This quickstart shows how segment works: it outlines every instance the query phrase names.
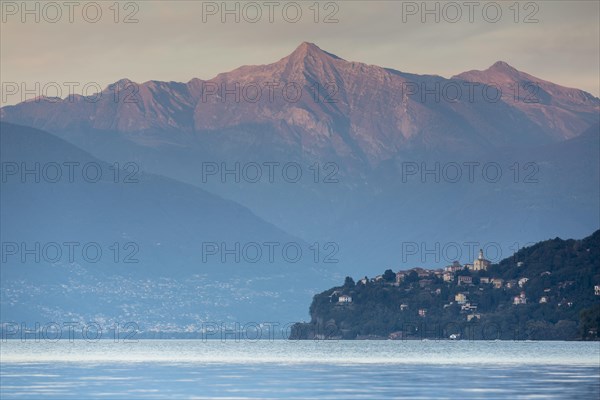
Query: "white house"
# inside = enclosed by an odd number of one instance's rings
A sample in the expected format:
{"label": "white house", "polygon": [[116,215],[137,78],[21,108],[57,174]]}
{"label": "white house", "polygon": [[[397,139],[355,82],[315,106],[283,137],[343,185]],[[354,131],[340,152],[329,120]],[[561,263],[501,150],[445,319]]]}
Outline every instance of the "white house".
{"label": "white house", "polygon": [[453,261],[452,265],[447,266],[443,269],[447,272],[455,272],[459,271],[463,269],[463,266],[457,261]]}
{"label": "white house", "polygon": [[405,272],[400,271],[396,273],[396,283],[399,284],[403,282],[405,278],[406,274]]}
{"label": "white house", "polygon": [[463,284],[468,285],[472,284],[472,277],[470,276],[459,276],[458,279],[458,285],[462,285]]}
{"label": "white house", "polygon": [[455,301],[459,304],[463,304],[467,301],[467,297],[466,293],[459,293],[455,295]]}
{"label": "white house", "polygon": [[343,295],[339,297],[338,300],[339,303],[351,303],[352,301],[352,297],[347,295]]}
{"label": "white house", "polygon": [[527,283],[529,279],[525,277],[518,279],[518,284],[521,289],[526,283]]}

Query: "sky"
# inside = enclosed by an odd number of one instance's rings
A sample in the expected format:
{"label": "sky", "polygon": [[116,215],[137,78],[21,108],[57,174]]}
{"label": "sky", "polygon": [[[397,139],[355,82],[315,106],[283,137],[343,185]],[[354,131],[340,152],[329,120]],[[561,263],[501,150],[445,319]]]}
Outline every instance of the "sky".
{"label": "sky", "polygon": [[313,42],[323,49],[349,61],[358,61],[412,73],[441,75],[447,77],[472,69],[486,69],[496,61],[503,60],[518,69],[561,85],[583,89],[596,96],[600,96],[600,1],[484,1],[428,2],[424,8],[421,1],[227,1],[120,1],[61,1],[1,1],[0,56],[1,105],[15,104],[28,97],[27,90],[51,95],[59,90],[64,98],[72,87],[102,88],[124,77],[139,82],[154,80],[186,82],[193,78],[208,79],[241,66],[272,63],[286,56],[304,41]]}

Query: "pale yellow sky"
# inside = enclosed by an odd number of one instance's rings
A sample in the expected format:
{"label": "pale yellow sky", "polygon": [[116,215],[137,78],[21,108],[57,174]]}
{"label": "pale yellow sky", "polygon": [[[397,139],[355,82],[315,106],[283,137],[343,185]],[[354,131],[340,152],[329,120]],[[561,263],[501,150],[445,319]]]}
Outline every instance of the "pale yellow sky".
{"label": "pale yellow sky", "polygon": [[[233,13],[225,14],[221,1],[122,1],[115,7],[115,1],[32,1],[24,2],[1,0],[0,51],[0,81],[30,88],[56,82],[66,96],[70,82],[101,88],[124,77],[137,82],[157,80],[186,82],[194,77],[208,79],[242,65],[271,63],[287,55],[303,41],[313,42],[323,49],[346,59],[421,74],[436,74],[448,77],[469,69],[484,69],[498,60],[504,60],[518,69],[565,86],[580,88],[598,96],[600,92],[600,1],[522,1],[515,6],[515,1],[472,2],[471,10],[466,1],[426,3],[433,13],[423,15],[422,2],[388,1],[320,1],[315,7],[315,1],[228,1],[227,6]],[[20,102],[24,93],[8,94],[4,89],[0,101],[4,105]]]}

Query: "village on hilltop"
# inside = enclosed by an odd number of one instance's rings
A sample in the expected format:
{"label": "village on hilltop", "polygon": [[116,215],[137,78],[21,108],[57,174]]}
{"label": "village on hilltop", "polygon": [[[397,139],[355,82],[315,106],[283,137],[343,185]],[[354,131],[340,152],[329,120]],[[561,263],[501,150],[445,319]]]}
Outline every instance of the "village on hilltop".
{"label": "village on hilltop", "polygon": [[[497,289],[521,289],[520,293],[512,298],[512,304],[515,306],[527,304],[528,301],[536,301],[540,304],[549,303],[551,288],[544,289],[544,294],[538,298],[529,300],[526,293],[526,285],[530,278],[525,276],[511,280],[507,280],[497,277],[490,276],[487,272],[492,263],[484,257],[484,251],[480,248],[478,256],[473,262],[462,265],[456,261],[442,269],[427,269],[419,267],[404,271],[397,271],[393,277],[393,271],[387,270],[385,274],[378,275],[370,279],[366,276],[358,281],[357,285],[381,284],[399,287],[410,278],[412,282],[418,283],[419,288],[424,289],[441,280],[445,283],[466,287],[464,291],[460,291],[453,296],[454,300],[442,307],[446,308],[456,304],[460,305],[461,313],[466,314],[466,319],[469,323],[474,318],[481,319],[481,315],[477,311],[479,305],[469,300],[469,293],[466,289],[478,286],[483,290],[484,285]],[[343,294],[339,291],[334,291],[330,296],[330,301],[334,301],[337,296],[337,304],[346,305],[352,304],[353,300],[352,296],[348,294]],[[566,298],[558,303],[558,307],[572,307],[573,303]],[[420,317],[426,317],[428,312],[428,308],[420,308],[416,311]],[[409,311],[409,304],[403,303],[399,305],[400,311]],[[600,284],[594,286],[594,295],[600,296]],[[561,282],[561,286],[571,286],[572,281]],[[540,276],[551,275],[551,271],[543,271]],[[433,293],[440,295],[442,290],[438,287]],[[517,262],[516,267],[524,267],[524,262]]]}

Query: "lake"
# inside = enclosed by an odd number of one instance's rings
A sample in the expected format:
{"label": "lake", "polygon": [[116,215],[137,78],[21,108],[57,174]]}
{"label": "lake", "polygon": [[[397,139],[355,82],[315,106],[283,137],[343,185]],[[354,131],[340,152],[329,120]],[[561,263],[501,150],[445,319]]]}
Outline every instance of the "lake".
{"label": "lake", "polygon": [[61,340],[57,342],[8,340],[1,341],[0,397],[4,400],[38,398],[53,399],[347,399],[600,399],[600,343],[586,342],[438,341],[287,341],[283,340],[237,341],[233,340],[142,340],[130,343],[101,340],[96,342]]}

